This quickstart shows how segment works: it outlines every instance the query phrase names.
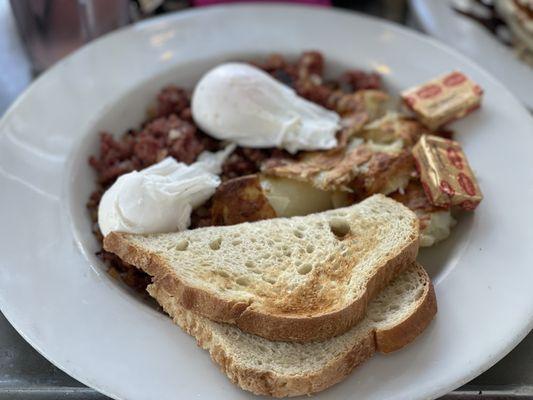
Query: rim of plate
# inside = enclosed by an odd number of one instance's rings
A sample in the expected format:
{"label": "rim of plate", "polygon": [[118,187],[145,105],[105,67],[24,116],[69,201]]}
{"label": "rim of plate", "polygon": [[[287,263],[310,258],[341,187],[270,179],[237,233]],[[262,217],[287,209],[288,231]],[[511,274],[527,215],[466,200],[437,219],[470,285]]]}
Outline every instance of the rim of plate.
{"label": "rim of plate", "polygon": [[[99,43],[121,36],[125,37],[134,30],[148,29],[166,23],[179,24],[185,21],[193,21],[206,15],[214,13],[232,13],[246,11],[267,9],[272,12],[284,13],[288,10],[295,10],[308,13],[319,13],[331,18],[351,14],[355,21],[368,20],[393,32],[420,42],[424,42],[439,51],[447,54],[476,70],[489,82],[504,93],[513,102],[512,106],[520,110],[529,117],[528,113],[507,89],[482,68],[466,57],[438,41],[409,30],[399,25],[357,13],[340,10],[291,5],[269,4],[233,4],[185,11],[156,18],[125,27],[95,40],[62,60],[34,81],[7,110],[0,121],[0,139],[6,122],[17,110],[21,104],[31,97],[35,87],[47,81],[50,75],[60,68],[68,68],[68,64],[80,57],[83,53],[92,51]],[[74,365],[63,358],[52,355],[47,355],[46,349],[41,347],[40,341],[35,339],[35,334],[29,334],[23,329],[19,328],[17,310],[13,310],[7,302],[0,296],[0,307],[9,321],[21,335],[27,341],[40,353],[57,366],[81,382],[96,389],[107,396],[118,399],[120,395],[112,387],[102,383],[93,381],[76,369]],[[514,337],[507,340],[506,344],[488,357],[484,363],[465,369],[461,375],[462,379],[445,382],[441,382],[438,390],[422,394],[434,397],[442,395],[471,379],[490,367],[498,361],[526,336],[533,326],[533,316],[531,313],[527,322],[522,325],[522,329],[516,329]],[[76,145],[72,145],[71,152],[76,150]],[[81,135],[78,141],[82,141],[86,138]],[[62,190],[63,194],[67,183],[65,182]]]}

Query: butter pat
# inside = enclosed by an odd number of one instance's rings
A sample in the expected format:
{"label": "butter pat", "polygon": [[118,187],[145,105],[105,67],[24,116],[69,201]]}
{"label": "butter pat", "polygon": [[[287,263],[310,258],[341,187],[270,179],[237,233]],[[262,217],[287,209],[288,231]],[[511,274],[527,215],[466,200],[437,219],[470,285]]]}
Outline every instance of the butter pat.
{"label": "butter pat", "polygon": [[404,102],[416,115],[418,120],[429,128],[434,130],[452,121],[463,117],[479,107],[481,102],[483,92],[479,85],[478,85],[460,72],[455,71],[448,74],[444,75],[420,85],[404,91],[401,95]]}
{"label": "butter pat", "polygon": [[463,151],[459,143],[454,141],[431,135],[423,135],[412,151],[416,167],[420,175],[421,182],[429,201],[435,206],[447,208],[451,206],[458,206],[466,210],[474,210],[483,198],[480,188]]}

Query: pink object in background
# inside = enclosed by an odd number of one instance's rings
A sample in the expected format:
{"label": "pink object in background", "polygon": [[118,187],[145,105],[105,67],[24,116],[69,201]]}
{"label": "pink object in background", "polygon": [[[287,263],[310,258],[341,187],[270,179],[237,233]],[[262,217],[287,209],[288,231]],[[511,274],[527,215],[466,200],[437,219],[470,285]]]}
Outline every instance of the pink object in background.
{"label": "pink object in background", "polygon": [[[331,6],[331,0],[284,0],[286,1],[280,0],[263,0],[263,2],[276,3],[284,2],[285,3],[293,3],[306,4],[320,6]],[[193,0],[193,6],[204,6],[217,4],[228,3],[238,3],[253,2],[253,0],[197,0]]]}

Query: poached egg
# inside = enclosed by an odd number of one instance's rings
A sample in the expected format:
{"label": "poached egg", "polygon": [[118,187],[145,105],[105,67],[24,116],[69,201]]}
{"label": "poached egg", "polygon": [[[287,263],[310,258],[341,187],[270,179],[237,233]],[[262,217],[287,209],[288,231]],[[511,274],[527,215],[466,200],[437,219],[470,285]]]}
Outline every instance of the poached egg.
{"label": "poached egg", "polygon": [[214,138],[231,141],[243,146],[258,148],[275,147],[282,148],[292,153],[302,150],[322,150],[334,148],[338,144],[335,135],[341,125],[339,115],[301,97],[291,88],[279,82],[260,69],[245,63],[232,62],[219,65],[206,73],[197,84],[192,96],[192,115],[197,125]]}
{"label": "poached egg", "polygon": [[104,194],[100,202],[98,212],[98,223],[101,231],[104,236],[113,231],[144,234],[169,232],[185,230],[190,224],[190,216],[193,209],[201,205],[211,197],[220,183],[219,175],[223,163],[226,158],[234,149],[234,144],[217,153],[203,152],[195,163],[188,165],[177,161],[169,156],[158,163],[139,171],[134,171],[120,176],[116,181]]}

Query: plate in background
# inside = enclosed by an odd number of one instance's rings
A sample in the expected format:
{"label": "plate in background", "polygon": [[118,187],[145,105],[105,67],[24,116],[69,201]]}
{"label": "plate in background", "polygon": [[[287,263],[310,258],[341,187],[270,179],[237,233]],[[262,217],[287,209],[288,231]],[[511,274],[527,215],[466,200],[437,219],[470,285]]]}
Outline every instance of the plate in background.
{"label": "plate in background", "polygon": [[424,31],[440,40],[474,60],[481,66],[491,73],[512,91],[526,106],[533,113],[533,66],[530,66],[518,59],[511,48],[507,47],[498,40],[480,24],[468,17],[459,14],[452,9],[453,0],[411,0],[410,4],[416,18]]}

